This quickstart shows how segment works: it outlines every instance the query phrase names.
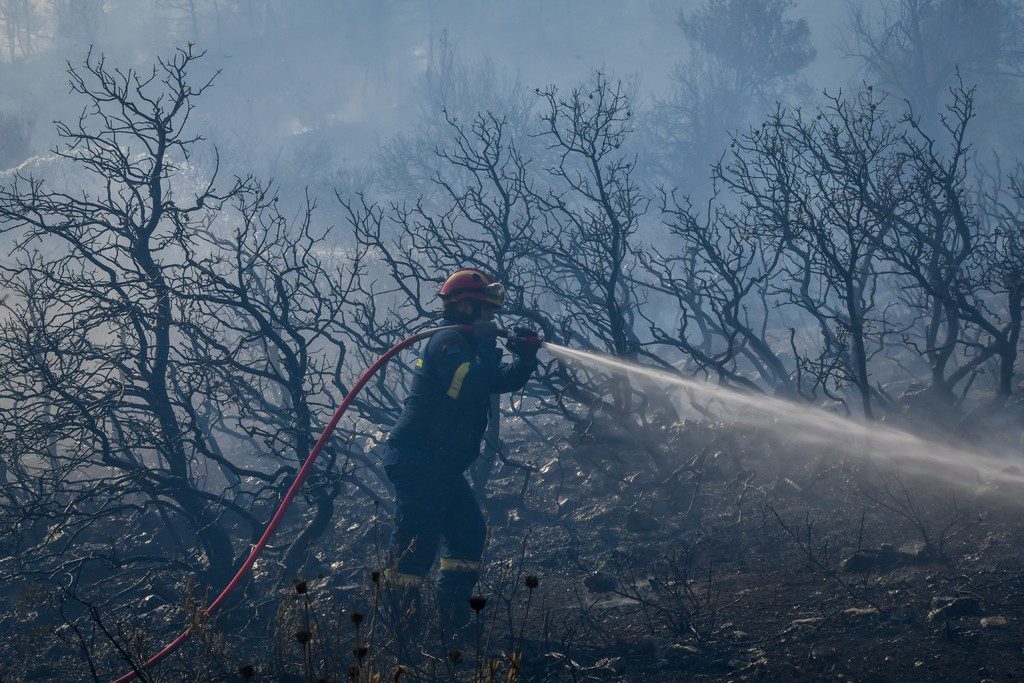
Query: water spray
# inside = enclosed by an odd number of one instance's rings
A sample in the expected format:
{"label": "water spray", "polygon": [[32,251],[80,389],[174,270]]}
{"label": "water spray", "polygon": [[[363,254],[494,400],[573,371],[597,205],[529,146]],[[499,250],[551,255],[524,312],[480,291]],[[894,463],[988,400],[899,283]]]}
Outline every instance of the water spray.
{"label": "water spray", "polygon": [[932,477],[938,477],[954,484],[988,481],[1024,484],[1024,477],[1006,461],[993,456],[929,440],[878,422],[856,422],[820,408],[752,392],[743,392],[697,379],[687,378],[665,371],[599,354],[546,343],[545,348],[561,362],[585,366],[628,378],[633,381],[662,387],[718,413],[732,424],[782,434],[787,441],[815,447],[823,452],[860,458],[883,457]]}

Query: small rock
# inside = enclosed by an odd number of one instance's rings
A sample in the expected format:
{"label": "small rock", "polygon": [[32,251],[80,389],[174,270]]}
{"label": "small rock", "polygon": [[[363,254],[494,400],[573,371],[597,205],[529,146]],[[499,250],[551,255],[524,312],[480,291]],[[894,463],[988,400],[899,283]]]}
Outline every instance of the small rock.
{"label": "small rock", "polygon": [[981,616],[983,612],[980,602],[977,598],[969,597],[958,597],[954,598],[944,597],[934,597],[932,601],[932,609],[928,615],[928,620],[945,620],[971,616]]}
{"label": "small rock", "polygon": [[543,655],[536,663],[537,668],[543,671],[553,672],[574,672],[584,668],[577,662],[568,657],[564,654],[559,652],[551,652]]}
{"label": "small rock", "polygon": [[144,610],[152,610],[166,602],[164,600],[155,594],[147,595],[141,602],[141,605]]}
{"label": "small rock", "polygon": [[559,514],[565,514],[570,513],[579,507],[578,501],[574,498],[567,495],[559,496],[556,502],[558,507]]}
{"label": "small rock", "polygon": [[541,478],[545,480],[557,478],[559,467],[559,461],[557,457],[551,459],[541,467],[539,471]]}
{"label": "small rock", "polygon": [[618,581],[612,576],[604,572],[598,571],[584,579],[584,584],[588,591],[595,594],[610,592],[616,588]]}
{"label": "small rock", "polygon": [[857,552],[842,562],[841,569],[844,573],[875,572],[886,571],[900,566],[912,564],[921,560],[921,553],[911,553],[905,552],[889,544],[883,544],[877,549],[863,549]]}
{"label": "small rock", "polygon": [[592,669],[607,669],[619,673],[623,667],[622,658],[618,657],[611,657],[609,658],[604,658],[596,662]]}
{"label": "small rock", "polygon": [[670,659],[683,659],[692,657],[701,654],[700,649],[690,644],[676,643],[671,643],[665,649],[665,655]]}
{"label": "small rock", "polygon": [[1008,628],[1009,623],[1005,616],[997,615],[995,616],[985,617],[981,618],[980,623],[981,627],[985,629],[1001,629]]}

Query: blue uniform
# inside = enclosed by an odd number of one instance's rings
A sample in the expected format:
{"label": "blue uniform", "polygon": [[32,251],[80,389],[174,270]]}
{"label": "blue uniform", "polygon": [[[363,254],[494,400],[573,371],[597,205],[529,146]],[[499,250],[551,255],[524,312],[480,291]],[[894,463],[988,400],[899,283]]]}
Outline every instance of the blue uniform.
{"label": "blue uniform", "polygon": [[515,357],[512,362],[502,362],[502,353],[492,338],[480,341],[456,329],[442,331],[431,337],[414,367],[414,378],[401,415],[392,430],[384,456],[384,466],[396,492],[396,513],[392,565],[387,577],[393,585],[416,587],[431,568],[440,540],[444,540],[438,601],[448,612],[462,612],[476,582],[486,534],[485,521],[464,473],[479,454],[488,416],[490,395],[520,390],[536,368],[536,359]]}

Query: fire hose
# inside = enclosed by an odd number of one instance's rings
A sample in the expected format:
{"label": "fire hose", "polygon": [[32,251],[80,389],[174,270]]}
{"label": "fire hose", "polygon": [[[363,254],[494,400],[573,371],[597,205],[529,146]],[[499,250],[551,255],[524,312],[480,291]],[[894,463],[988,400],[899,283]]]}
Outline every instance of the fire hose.
{"label": "fire hose", "polygon": [[[388,350],[369,367],[352,387],[336,410],[304,462],[274,515],[262,535],[232,579],[202,614],[207,618],[212,616],[247,576],[285,516],[288,509],[310,474],[317,459],[329,440],[337,425],[356,397],[374,375],[396,355],[406,348],[443,330],[458,329],[469,333],[473,329],[471,325],[456,325],[431,328],[417,333],[403,340]],[[134,679],[138,673],[160,662],[179,648],[189,637],[192,628],[187,628],[176,638],[143,664],[113,681],[113,683],[125,683]],[[539,348],[543,343],[538,337],[522,337],[521,341]],[[499,331],[499,336],[509,337],[507,332]]]}

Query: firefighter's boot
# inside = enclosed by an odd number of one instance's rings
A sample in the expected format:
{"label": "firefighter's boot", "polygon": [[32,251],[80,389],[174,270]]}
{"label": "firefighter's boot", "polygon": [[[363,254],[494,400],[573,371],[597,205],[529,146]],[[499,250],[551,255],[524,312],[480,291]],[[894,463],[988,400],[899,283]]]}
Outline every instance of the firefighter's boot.
{"label": "firefighter's boot", "polygon": [[438,589],[438,599],[440,624],[444,632],[453,632],[461,629],[470,623],[472,617],[470,603],[479,575],[479,562],[452,558],[442,557],[440,567],[440,579]]}
{"label": "firefighter's boot", "polygon": [[385,580],[382,603],[385,622],[394,633],[396,640],[411,644],[418,643],[422,635],[423,625],[423,612],[421,596],[422,577],[390,571],[385,573]]}

